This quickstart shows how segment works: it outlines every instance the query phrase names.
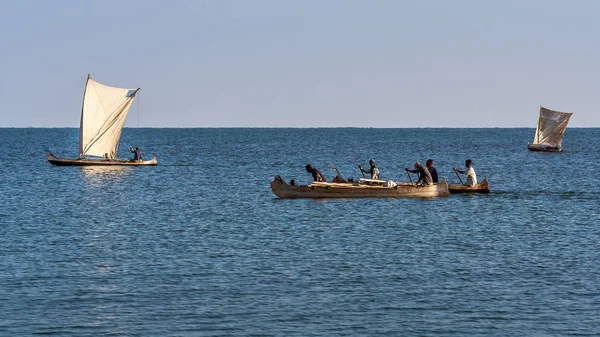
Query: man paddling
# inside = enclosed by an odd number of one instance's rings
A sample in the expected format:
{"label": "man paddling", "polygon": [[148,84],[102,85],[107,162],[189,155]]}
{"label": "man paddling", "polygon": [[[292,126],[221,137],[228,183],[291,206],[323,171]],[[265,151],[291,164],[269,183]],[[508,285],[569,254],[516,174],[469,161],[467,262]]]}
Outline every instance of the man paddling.
{"label": "man paddling", "polygon": [[138,146],[137,148],[136,146],[135,151],[130,145],[130,151],[135,154],[134,155],[133,161],[142,161],[142,156],[141,151]]}
{"label": "man paddling", "polygon": [[433,180],[431,175],[428,169],[423,166],[420,162],[418,162],[414,164],[414,170],[411,170],[405,167],[405,171],[409,172],[416,173],[420,176],[419,177],[418,181],[414,184],[417,185],[421,184],[424,186],[428,186],[433,185]]}
{"label": "man paddling", "polygon": [[463,171],[455,168],[452,169],[456,171],[456,172],[467,175],[467,181],[465,185],[472,187],[476,185],[477,183],[477,179],[475,171],[473,167],[472,166],[472,161],[471,159],[467,159],[466,161],[465,159],[465,165],[468,169]]}
{"label": "man paddling", "polygon": [[317,169],[312,167],[311,164],[307,164],[305,167],[306,171],[310,173],[313,176],[314,182],[326,182],[326,180],[323,174]]}
{"label": "man paddling", "polygon": [[364,170],[362,166],[363,165],[359,165],[359,169],[364,173],[369,173],[372,180],[379,180],[380,178],[380,173],[375,164],[375,163],[374,159],[370,159],[369,163],[370,165],[370,169],[368,170]]}

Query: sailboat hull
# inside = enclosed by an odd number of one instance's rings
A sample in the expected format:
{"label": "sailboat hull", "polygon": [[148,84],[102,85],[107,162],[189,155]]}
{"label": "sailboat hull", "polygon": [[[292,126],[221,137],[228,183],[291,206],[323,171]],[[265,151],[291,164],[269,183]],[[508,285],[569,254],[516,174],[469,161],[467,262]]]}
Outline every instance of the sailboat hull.
{"label": "sailboat hull", "polygon": [[555,147],[543,146],[533,144],[529,144],[528,143],[527,148],[532,151],[547,152],[563,152],[563,149],[559,147]]}
{"label": "sailboat hull", "polygon": [[155,155],[151,160],[141,161],[126,160],[114,159],[81,159],[59,158],[50,153],[47,157],[48,162],[53,165],[60,166],[156,166],[158,163]]}

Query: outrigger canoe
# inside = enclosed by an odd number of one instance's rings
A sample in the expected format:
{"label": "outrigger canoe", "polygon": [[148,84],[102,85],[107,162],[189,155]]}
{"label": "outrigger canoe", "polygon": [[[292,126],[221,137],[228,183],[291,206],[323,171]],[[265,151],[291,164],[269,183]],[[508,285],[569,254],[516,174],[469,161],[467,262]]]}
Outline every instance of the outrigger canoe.
{"label": "outrigger canoe", "polygon": [[551,146],[541,145],[529,144],[528,143],[527,148],[532,151],[543,152],[563,152],[563,151],[562,147]]}
{"label": "outrigger canoe", "polygon": [[489,185],[485,177],[481,182],[472,187],[466,185],[458,184],[452,184],[448,185],[448,188],[451,194],[462,193],[490,193]]}
{"label": "outrigger canoe", "polygon": [[562,112],[548,109],[540,106],[540,111],[536,131],[534,137],[533,143],[527,145],[527,148],[532,151],[555,152],[563,152],[562,145],[563,138],[569,121],[573,113]]}
{"label": "outrigger canoe", "polygon": [[392,198],[408,197],[421,198],[444,197],[450,196],[447,183],[445,179],[440,183],[429,186],[419,186],[406,182],[396,182],[378,181],[378,183],[368,179],[362,179],[358,182],[338,183],[314,182],[309,185],[291,185],[285,182],[280,176],[276,176],[270,185],[273,192],[278,198],[367,198],[371,197]]}
{"label": "outrigger canoe", "polygon": [[84,91],[79,134],[79,155],[77,159],[55,157],[51,152],[47,157],[48,162],[54,165],[65,166],[157,166],[156,156],[150,160],[135,160],[117,159],[117,152],[123,127],[134,98],[140,89],[128,89],[108,86],[95,81],[88,75]]}
{"label": "outrigger canoe", "polygon": [[80,159],[58,158],[50,152],[47,157],[48,162],[54,165],[61,166],[157,166],[157,160],[155,155],[151,160],[140,161],[129,160],[113,159],[90,159],[84,158]]}

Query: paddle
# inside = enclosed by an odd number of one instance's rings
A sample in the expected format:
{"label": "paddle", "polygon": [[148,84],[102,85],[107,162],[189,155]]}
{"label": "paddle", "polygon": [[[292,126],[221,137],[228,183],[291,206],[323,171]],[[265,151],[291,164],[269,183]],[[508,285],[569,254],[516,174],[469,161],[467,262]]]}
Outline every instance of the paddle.
{"label": "paddle", "polygon": [[339,177],[343,180],[345,180],[341,174],[336,167],[333,167],[333,169],[336,173],[338,177]]}
{"label": "paddle", "polygon": [[455,173],[459,179],[462,185],[463,184],[464,184],[461,178],[456,169],[457,168],[453,168],[453,169]]}
{"label": "paddle", "polygon": [[363,178],[367,179],[366,178],[366,177],[364,173],[361,165],[358,166],[363,176]]}
{"label": "paddle", "polygon": [[408,171],[406,171],[407,174],[411,183],[412,185],[413,183],[413,181]]}

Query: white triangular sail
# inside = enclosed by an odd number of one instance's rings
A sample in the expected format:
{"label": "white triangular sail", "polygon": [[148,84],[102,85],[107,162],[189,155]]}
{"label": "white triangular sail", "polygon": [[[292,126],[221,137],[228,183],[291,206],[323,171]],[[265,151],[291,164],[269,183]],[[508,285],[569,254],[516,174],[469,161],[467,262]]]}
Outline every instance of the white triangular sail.
{"label": "white triangular sail", "polygon": [[562,140],[572,113],[569,113],[551,110],[540,106],[540,114],[535,135],[533,144],[543,146],[557,147],[558,148],[562,147]]}
{"label": "white triangular sail", "polygon": [[112,87],[104,85],[95,81],[88,75],[84,96],[81,117],[80,128],[79,151],[80,158],[84,156],[97,156],[102,157],[106,154],[112,159],[116,158],[117,151],[123,126],[128,113],[136,93],[139,89],[131,89]]}

